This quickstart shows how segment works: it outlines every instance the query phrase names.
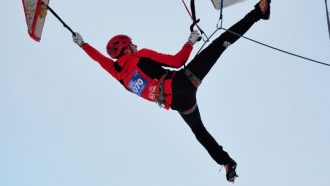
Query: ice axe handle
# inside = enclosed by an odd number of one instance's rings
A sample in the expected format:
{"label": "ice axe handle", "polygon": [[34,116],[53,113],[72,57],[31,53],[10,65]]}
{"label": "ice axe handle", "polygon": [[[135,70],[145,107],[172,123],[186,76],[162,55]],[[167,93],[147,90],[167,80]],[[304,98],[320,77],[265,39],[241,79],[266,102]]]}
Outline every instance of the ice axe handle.
{"label": "ice axe handle", "polygon": [[197,25],[200,20],[201,19],[197,19],[195,22],[194,20],[190,27],[190,30],[191,32],[194,31],[194,26],[197,26],[199,29],[198,25]]}
{"label": "ice axe handle", "polygon": [[66,28],[73,34],[71,35],[75,35],[75,32],[61,19],[53,9],[49,6],[47,6],[47,9],[61,22],[65,28]]}

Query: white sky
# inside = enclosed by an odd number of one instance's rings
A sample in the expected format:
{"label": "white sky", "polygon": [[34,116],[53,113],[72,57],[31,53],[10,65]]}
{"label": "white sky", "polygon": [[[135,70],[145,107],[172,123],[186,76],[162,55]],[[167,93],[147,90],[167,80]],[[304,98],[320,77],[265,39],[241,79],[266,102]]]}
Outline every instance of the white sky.
{"label": "white sky", "polygon": [[[226,181],[224,169],[219,173],[219,167],[197,141],[190,130],[176,112],[162,110],[155,104],[147,102],[128,92],[72,42],[71,34],[48,12],[41,43],[34,42],[28,35],[21,1],[6,1],[0,13],[1,25],[0,97],[0,185],[5,186],[117,186],[222,185],[231,185]],[[238,163],[237,171],[240,176],[235,185],[266,186],[330,186],[330,67],[317,64],[281,53],[242,39],[230,47],[223,55],[203,83],[198,93],[199,106],[206,128]],[[110,37],[119,33],[129,34],[140,48],[149,48],[165,53],[176,53],[188,38],[190,21],[181,1],[154,1],[150,0],[132,1],[97,1],[51,1],[50,5],[73,29],[81,33],[85,40],[105,54],[105,45]],[[273,0],[271,20],[258,22],[246,35],[259,41],[330,64],[330,41],[327,27],[324,1]],[[210,33],[214,31],[218,16],[210,1],[196,1],[196,11],[205,32]],[[228,28],[252,9],[257,0],[249,0],[224,10],[224,27]],[[196,52],[202,43],[198,43],[193,51]]]}

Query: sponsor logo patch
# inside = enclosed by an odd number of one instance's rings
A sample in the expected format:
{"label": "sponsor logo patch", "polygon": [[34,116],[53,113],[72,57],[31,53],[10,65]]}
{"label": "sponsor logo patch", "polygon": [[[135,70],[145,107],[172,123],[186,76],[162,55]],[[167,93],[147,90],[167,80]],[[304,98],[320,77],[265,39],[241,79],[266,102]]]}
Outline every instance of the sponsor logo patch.
{"label": "sponsor logo patch", "polygon": [[135,71],[135,72],[131,79],[129,83],[129,86],[128,86],[132,93],[137,94],[137,95],[141,96],[141,95],[145,88],[148,83],[148,81],[139,74],[138,71]]}

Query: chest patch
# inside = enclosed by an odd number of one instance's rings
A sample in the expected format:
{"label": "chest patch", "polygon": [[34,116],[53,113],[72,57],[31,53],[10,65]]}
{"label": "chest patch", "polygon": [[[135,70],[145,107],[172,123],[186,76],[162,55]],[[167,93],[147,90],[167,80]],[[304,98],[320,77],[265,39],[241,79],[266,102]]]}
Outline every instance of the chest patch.
{"label": "chest patch", "polygon": [[128,86],[132,93],[136,94],[140,96],[141,96],[142,93],[146,86],[148,82],[146,79],[141,76],[142,75],[137,72],[139,71],[135,71],[135,72],[130,81]]}

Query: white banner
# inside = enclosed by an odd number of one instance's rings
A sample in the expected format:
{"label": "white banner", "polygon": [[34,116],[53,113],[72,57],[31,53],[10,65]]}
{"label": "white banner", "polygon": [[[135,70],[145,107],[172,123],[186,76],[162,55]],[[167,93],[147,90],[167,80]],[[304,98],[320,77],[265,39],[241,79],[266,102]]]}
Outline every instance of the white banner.
{"label": "white banner", "polygon": [[32,38],[37,41],[40,41],[43,28],[45,20],[47,13],[47,7],[49,3],[49,0],[22,0],[24,10],[28,29],[28,32],[31,37]]}
{"label": "white banner", "polygon": [[[223,7],[227,7],[244,1],[246,0],[223,0]],[[221,0],[211,0],[214,6],[217,10],[220,10],[221,6]]]}

